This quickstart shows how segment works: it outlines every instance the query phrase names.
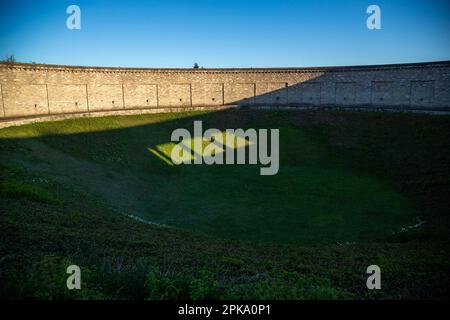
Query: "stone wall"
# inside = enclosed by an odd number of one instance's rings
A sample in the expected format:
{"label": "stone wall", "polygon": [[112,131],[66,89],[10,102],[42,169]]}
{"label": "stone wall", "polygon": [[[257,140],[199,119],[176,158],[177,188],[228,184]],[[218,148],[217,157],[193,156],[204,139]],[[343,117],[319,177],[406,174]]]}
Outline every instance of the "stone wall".
{"label": "stone wall", "polygon": [[220,107],[227,105],[258,106],[306,106],[379,107],[425,109],[450,109],[450,61],[413,64],[370,66],[317,68],[255,69],[155,69],[80,67],[45,65],[0,63],[0,118],[12,118],[29,116],[141,109]]}

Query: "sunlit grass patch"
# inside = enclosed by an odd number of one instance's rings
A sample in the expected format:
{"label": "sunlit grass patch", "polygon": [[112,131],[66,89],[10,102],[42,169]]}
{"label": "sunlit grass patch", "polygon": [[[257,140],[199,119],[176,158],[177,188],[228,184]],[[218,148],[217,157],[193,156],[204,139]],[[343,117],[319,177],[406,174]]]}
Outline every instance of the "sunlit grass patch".
{"label": "sunlit grass patch", "polygon": [[[157,151],[153,149],[149,148],[149,151],[168,164],[170,158],[171,164],[176,163],[192,163],[195,159],[206,158],[220,154],[225,154],[227,150],[232,151],[249,146],[255,144],[255,142],[235,134],[224,131],[221,132],[221,139],[214,137],[209,140],[203,137],[194,137],[183,140],[178,143],[180,147],[177,152],[173,152],[173,149],[177,146],[177,142],[170,142],[156,145]],[[197,146],[200,146],[200,152],[197,152]],[[214,144],[214,148],[210,147]]]}

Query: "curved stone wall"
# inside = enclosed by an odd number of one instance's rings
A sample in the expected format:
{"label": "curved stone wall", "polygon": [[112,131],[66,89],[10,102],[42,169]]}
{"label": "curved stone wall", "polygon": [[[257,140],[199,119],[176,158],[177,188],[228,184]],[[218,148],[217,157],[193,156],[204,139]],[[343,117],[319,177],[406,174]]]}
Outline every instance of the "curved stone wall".
{"label": "curved stone wall", "polygon": [[228,105],[249,106],[302,106],[377,107],[438,110],[450,109],[450,61],[427,63],[372,66],[315,68],[239,69],[158,69],[79,67],[50,65],[0,63],[0,119],[34,116],[81,113],[108,112],[118,110],[177,110],[201,108],[221,108]]}

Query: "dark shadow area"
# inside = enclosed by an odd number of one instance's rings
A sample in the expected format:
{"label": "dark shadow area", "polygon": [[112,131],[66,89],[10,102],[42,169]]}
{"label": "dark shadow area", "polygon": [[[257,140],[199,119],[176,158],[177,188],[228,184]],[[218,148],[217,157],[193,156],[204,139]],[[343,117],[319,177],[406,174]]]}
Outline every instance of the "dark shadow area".
{"label": "dark shadow area", "polygon": [[[345,78],[338,74],[325,71],[323,74],[308,80],[291,85],[285,82],[261,83],[253,83],[254,96],[232,102],[226,104],[242,106],[294,107],[300,108],[337,109],[400,110],[450,111],[450,106],[436,106],[436,96],[435,80],[412,80],[404,82],[385,80],[379,76],[361,76],[364,80],[360,79],[358,74],[352,74]],[[259,94],[259,87],[268,85],[281,86],[278,89]],[[380,80],[370,80],[374,78]]]}

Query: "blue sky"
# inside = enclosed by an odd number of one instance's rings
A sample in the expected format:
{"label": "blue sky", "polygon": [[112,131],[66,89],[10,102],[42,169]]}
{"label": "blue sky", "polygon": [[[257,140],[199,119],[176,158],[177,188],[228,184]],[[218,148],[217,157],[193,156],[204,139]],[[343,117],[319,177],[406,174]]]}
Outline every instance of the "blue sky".
{"label": "blue sky", "polygon": [[[192,0],[126,1],[112,0],[104,1],[48,0],[34,1],[17,0],[0,2],[0,58],[13,53],[18,61],[56,64],[79,65],[153,67],[191,67],[196,62],[205,67],[283,67],[376,64],[446,60],[450,60],[450,1],[446,0],[335,0],[288,1],[242,0]],[[382,30],[369,30],[366,26],[366,9],[371,3],[380,6],[382,15]],[[81,9],[81,30],[70,30],[66,28],[66,7],[76,3]]]}

